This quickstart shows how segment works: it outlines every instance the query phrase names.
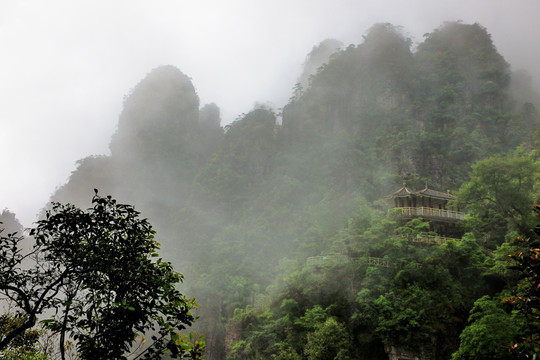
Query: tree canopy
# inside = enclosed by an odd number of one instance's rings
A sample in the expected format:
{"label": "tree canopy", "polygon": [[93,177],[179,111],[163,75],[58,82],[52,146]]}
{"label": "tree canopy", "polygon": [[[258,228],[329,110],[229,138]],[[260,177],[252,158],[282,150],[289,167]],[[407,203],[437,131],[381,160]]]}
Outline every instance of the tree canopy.
{"label": "tree canopy", "polygon": [[112,197],[100,197],[97,193],[92,200],[92,208],[83,210],[68,204],[54,203],[52,207],[30,232],[36,242],[30,253],[24,255],[19,247],[22,238],[9,234],[0,240],[0,266],[3,276],[0,282],[0,293],[13,304],[16,314],[25,321],[7,333],[0,341],[0,350],[4,348],[18,336],[36,324],[40,316],[49,317],[42,321],[50,331],[60,334],[60,349],[63,358],[65,342],[67,338],[74,340],[81,359],[124,359],[136,342],[143,341],[143,337],[151,337],[138,357],[152,359],[166,353],[173,357],[198,356],[201,349],[187,346],[179,333],[194,321],[191,311],[195,304],[193,299],[186,298],[177,288],[183,277],[173,269],[171,264],[160,259],[157,252],[159,247],[150,224],[146,219],[140,219],[139,214],[132,206],[117,203]]}

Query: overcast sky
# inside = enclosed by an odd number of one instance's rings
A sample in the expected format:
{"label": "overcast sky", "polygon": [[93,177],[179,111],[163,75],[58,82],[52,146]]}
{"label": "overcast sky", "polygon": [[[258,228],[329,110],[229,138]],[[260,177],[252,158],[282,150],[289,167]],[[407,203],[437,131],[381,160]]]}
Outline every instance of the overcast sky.
{"label": "overcast sky", "polygon": [[221,108],[223,121],[227,123],[251,109],[256,102],[270,103],[279,108],[285,104],[298,77],[305,57],[312,47],[326,38],[334,38],[348,44],[358,44],[369,27],[378,22],[387,22],[402,26],[416,42],[420,42],[424,33],[431,32],[445,21],[461,20],[466,23],[478,22],[488,29],[497,47],[514,69],[525,68],[539,85],[540,43],[537,24],[540,13],[540,0],[272,0],[140,0],[0,0],[0,145],[2,175],[0,179],[0,210],[7,208],[16,213],[25,226],[30,226],[55,189],[66,182],[77,160],[93,154],[108,154],[108,144],[116,127],[124,96],[151,70],[159,65],[172,64],[191,77],[202,104],[214,102]]}

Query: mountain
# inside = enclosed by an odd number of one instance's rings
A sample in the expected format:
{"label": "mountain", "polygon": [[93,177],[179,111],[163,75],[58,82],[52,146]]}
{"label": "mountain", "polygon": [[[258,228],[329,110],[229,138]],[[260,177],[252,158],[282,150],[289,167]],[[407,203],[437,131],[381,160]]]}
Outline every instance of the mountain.
{"label": "mountain", "polygon": [[[415,49],[400,29],[390,24],[376,24],[367,32],[362,43],[344,48],[335,40],[324,41],[309,54],[300,84],[283,110],[281,125],[273,111],[259,106],[222,128],[217,104],[201,106],[191,79],[172,65],[153,69],[126,97],[116,133],[111,137],[111,156],[91,156],[81,160],[68,181],[50,199],[87,205],[94,188],[123,202],[134,204],[154,225],[165,257],[186,275],[186,290],[200,301],[198,329],[206,334],[209,359],[316,358],[326,333],[339,333],[346,357],[384,359],[386,345],[410,343],[415,352],[431,351],[434,358],[446,358],[457,349],[460,333],[476,298],[500,292],[499,279],[481,277],[489,258],[481,245],[488,233],[480,231],[451,246],[421,247],[411,245],[395,234],[421,234],[429,230],[423,222],[404,224],[386,215],[387,205],[380,200],[405,182],[413,188],[422,189],[426,183],[438,189],[456,190],[470,182],[471,165],[492,156],[526,156],[531,163],[539,141],[533,136],[540,123],[529,84],[523,74],[511,72],[509,65],[496,49],[487,30],[478,24],[447,23],[427,35]],[[405,267],[394,271],[368,265],[369,257],[387,258]],[[337,261],[326,269],[309,266],[311,259],[327,256]],[[517,230],[505,225],[494,246]],[[428,313],[408,314],[425,300]],[[483,218],[482,229],[494,228],[490,219]],[[391,314],[403,312],[406,326]],[[421,343],[439,344],[439,350]]]}

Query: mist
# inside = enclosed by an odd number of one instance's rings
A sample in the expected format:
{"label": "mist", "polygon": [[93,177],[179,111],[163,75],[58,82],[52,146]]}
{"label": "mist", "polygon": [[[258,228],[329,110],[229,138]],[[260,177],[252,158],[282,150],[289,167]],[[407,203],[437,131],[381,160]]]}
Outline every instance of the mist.
{"label": "mist", "polygon": [[2,151],[5,155],[3,165],[4,173],[0,205],[15,212],[25,226],[30,225],[49,196],[66,181],[78,160],[90,154],[108,154],[109,139],[115,130],[123,99],[138,80],[156,66],[168,64],[176,66],[191,77],[203,104],[214,102],[220,107],[223,124],[227,124],[250,110],[256,102],[268,103],[279,109],[285,105],[300,75],[306,55],[324,39],[333,38],[346,44],[359,44],[367,29],[375,23],[386,22],[402,26],[417,44],[421,42],[423,34],[432,31],[445,21],[461,20],[467,23],[478,22],[488,28],[498,49],[514,69],[524,69],[531,75],[534,88],[538,88],[540,54],[531,34],[536,33],[536,15],[540,9],[536,1],[521,1],[510,4],[506,1],[444,1],[440,2],[418,1],[410,4],[399,1],[370,2],[348,1],[304,1],[267,3],[244,1],[227,2],[205,1],[187,5],[168,1],[147,5],[137,2],[85,2],[75,4],[67,1],[41,2],[4,1],[0,6],[0,37],[6,55],[0,60],[2,105]]}
{"label": "mist", "polygon": [[[443,360],[463,350],[459,334],[468,332],[470,311],[484,301],[504,313],[497,296],[512,290],[516,279],[499,268],[511,239],[535,227],[534,216],[527,215],[538,194],[540,106],[540,49],[535,42],[540,4],[535,1],[414,1],[281,1],[269,3],[241,0],[229,2],[203,1],[192,4],[165,1],[149,5],[138,2],[5,2],[0,5],[0,37],[7,55],[0,59],[3,131],[0,140],[4,157],[0,204],[2,217],[12,230],[30,226],[53,201],[89,208],[94,190],[133,206],[153,224],[163,257],[186,276],[181,291],[200,302],[194,329],[206,335],[209,360],[235,358],[321,359],[319,345],[340,347],[347,358],[383,360],[394,352]],[[441,214],[460,210],[459,219],[407,218],[391,197],[402,192],[421,197],[407,200]],[[521,334],[525,319],[508,314],[509,334]],[[327,345],[325,331],[337,337]],[[520,173],[519,187],[513,179]]]}
{"label": "mist", "polygon": [[[481,161],[497,170],[504,166],[511,185],[516,164],[523,164],[527,186],[515,189],[523,201],[511,206],[526,208],[535,196],[536,134],[540,121],[535,105],[540,102],[526,73],[514,71],[493,41],[489,30],[479,23],[444,22],[425,35],[423,41],[416,44],[404,27],[380,22],[369,27],[358,44],[345,46],[337,40],[325,40],[309,49],[283,109],[257,104],[231,122],[224,119],[219,104],[202,102],[195,80],[175,65],[158,66],[149,71],[127,94],[109,145],[110,155],[91,155],[80,160],[68,181],[51,196],[51,200],[88,206],[93,187],[123,203],[131,203],[154,224],[164,257],[187,276],[183,289],[200,300],[198,330],[208,336],[208,357],[219,360],[234,352],[227,339],[260,345],[249,330],[261,326],[254,334],[273,338],[269,325],[280,328],[293,318],[297,326],[318,306],[328,307],[320,316],[341,319],[344,334],[362,335],[348,313],[363,311],[359,304],[366,302],[378,308],[378,296],[410,291],[401,270],[411,258],[442,284],[452,278],[455,300],[467,295],[467,301],[446,308],[443,318],[429,317],[422,322],[438,321],[457,335],[466,324],[466,316],[474,301],[489,291],[500,292],[497,284],[475,280],[455,269],[453,261],[443,264],[445,275],[432,269],[453,251],[461,252],[471,246],[484,255],[468,258],[471,267],[480,272],[489,251],[494,251],[516,232],[525,231],[532,223],[529,217],[520,222],[503,212],[488,219],[471,204],[470,210],[476,220],[457,225],[397,217],[384,200],[400,186],[423,191],[445,201],[432,211],[443,211],[455,191],[473,204],[480,189],[467,193],[481,175],[470,174]],[[377,359],[385,355],[387,343],[414,352],[425,351],[405,346],[404,340],[376,327],[403,311],[396,302],[397,311],[370,317],[368,327],[378,336],[364,340]],[[446,358],[458,349],[456,337],[449,339],[443,329],[436,336],[445,346],[430,348],[436,358]],[[405,298],[440,296],[430,286],[432,278],[420,279],[415,266],[409,270],[422,295],[406,293]],[[302,340],[283,339],[277,343],[295,347],[292,351],[304,354],[312,345]],[[409,244],[410,239],[441,239],[431,249]],[[296,336],[323,326],[306,323]],[[428,328],[416,331],[395,329],[420,338]],[[280,352],[277,344],[254,351],[259,351]],[[391,268],[382,275],[373,266]],[[446,318],[458,317],[459,321],[447,324]],[[389,267],[391,260],[405,265]],[[490,175],[481,186],[489,186]],[[459,295],[471,286],[471,293]],[[349,279],[337,283],[334,278]]]}

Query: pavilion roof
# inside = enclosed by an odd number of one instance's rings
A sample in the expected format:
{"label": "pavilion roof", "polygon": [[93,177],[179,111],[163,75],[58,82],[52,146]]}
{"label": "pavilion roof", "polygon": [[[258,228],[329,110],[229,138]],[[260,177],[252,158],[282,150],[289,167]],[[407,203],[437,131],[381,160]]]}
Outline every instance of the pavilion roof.
{"label": "pavilion roof", "polygon": [[412,190],[406,187],[406,184],[403,184],[403,187],[389,195],[392,198],[399,197],[420,196],[439,199],[446,200],[454,200],[455,196],[448,191],[446,193],[437,191],[432,189],[429,189],[427,185],[423,190]]}

